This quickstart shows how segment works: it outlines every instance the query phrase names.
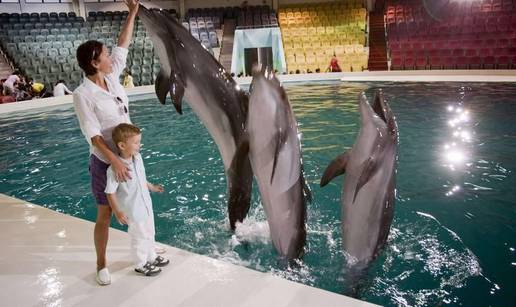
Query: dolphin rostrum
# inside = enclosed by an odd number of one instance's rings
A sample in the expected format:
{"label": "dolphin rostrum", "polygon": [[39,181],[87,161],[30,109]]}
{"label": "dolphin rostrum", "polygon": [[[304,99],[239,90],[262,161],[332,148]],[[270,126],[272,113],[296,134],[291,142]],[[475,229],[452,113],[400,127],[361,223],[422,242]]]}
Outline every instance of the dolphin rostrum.
{"label": "dolphin rostrum", "polygon": [[374,260],[386,242],[390,229],[394,212],[395,192],[395,181],[397,158],[398,128],[395,118],[381,91],[378,91],[375,96],[375,100],[372,108],[363,92],[359,97],[359,106],[361,118],[361,127],[355,143],[351,149],[339,156],[328,165],[321,180],[321,186],[325,186],[330,181],[337,176],[346,173],[342,191],[341,202],[343,248],[349,257],[347,262],[353,267],[366,267],[368,263]]}
{"label": "dolphin rostrum", "polygon": [[280,85],[279,80],[271,74],[269,78],[255,67],[251,87],[251,93],[249,102],[248,125],[249,142],[244,142],[238,150],[237,155],[246,156],[248,152],[254,174],[257,180],[274,247],[283,258],[289,260],[302,256],[306,239],[306,199],[310,199],[310,192],[305,183],[303,173],[300,140],[298,134],[298,125],[284,89]]}
{"label": "dolphin rostrum", "polygon": [[219,148],[225,169],[229,193],[228,202],[228,210],[230,225],[233,230],[237,221],[242,221],[246,216],[249,210],[253,175],[248,156],[244,156],[234,159],[236,150],[245,134],[248,103],[248,98],[245,92],[241,90],[234,80],[219,63],[172,15],[162,10],[150,10],[141,5],[138,14],[150,36],[161,65],[161,70],[155,79],[155,91],[160,102],[164,105],[168,93],[178,113],[182,114],[181,104],[183,96],[205,126]]}

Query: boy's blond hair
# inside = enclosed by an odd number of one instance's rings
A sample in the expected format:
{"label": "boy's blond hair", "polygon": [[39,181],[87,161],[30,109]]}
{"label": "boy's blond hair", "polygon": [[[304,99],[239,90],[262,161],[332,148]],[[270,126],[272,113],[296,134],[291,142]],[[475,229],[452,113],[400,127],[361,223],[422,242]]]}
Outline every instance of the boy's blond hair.
{"label": "boy's blond hair", "polygon": [[117,148],[118,148],[118,143],[122,142],[126,142],[129,138],[136,135],[141,134],[141,130],[138,127],[131,124],[123,123],[121,123],[114,128],[112,132],[112,139]]}

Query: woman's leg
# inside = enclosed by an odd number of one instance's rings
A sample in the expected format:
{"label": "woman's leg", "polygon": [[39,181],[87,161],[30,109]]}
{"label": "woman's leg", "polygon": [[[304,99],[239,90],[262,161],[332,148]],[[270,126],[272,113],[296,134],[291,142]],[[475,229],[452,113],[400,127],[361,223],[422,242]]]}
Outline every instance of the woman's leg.
{"label": "woman's leg", "polygon": [[97,217],[95,226],[94,231],[94,241],[96,250],[97,258],[97,272],[105,267],[106,267],[106,250],[109,234],[109,229],[112,212],[110,205],[97,205]]}

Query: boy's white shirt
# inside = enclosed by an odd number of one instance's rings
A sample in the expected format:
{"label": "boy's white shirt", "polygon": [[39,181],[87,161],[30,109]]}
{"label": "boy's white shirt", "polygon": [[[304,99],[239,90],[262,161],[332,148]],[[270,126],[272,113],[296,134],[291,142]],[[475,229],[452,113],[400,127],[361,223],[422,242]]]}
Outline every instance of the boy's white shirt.
{"label": "boy's white shirt", "polygon": [[110,194],[115,194],[119,207],[128,218],[130,222],[138,223],[146,220],[148,217],[153,215],[152,203],[147,183],[144,165],[141,155],[137,152],[130,161],[122,158],[120,159],[127,164],[131,171],[131,178],[124,182],[117,182],[111,165],[107,170],[107,177],[105,193]]}

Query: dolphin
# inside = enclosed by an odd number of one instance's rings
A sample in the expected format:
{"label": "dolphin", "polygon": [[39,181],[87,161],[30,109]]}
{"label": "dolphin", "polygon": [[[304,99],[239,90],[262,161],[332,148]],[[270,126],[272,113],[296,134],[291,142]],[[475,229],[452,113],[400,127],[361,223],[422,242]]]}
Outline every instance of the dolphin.
{"label": "dolphin", "polygon": [[248,132],[248,142],[243,142],[236,154],[244,156],[248,154],[258,184],[262,202],[269,226],[272,241],[275,248],[283,259],[291,260],[303,256],[306,239],[306,201],[311,199],[310,192],[305,182],[302,164],[301,148],[297,122],[285,92],[277,78],[271,74],[267,77],[264,73],[255,67],[252,81],[247,124]]}
{"label": "dolphin", "polygon": [[346,172],[341,199],[341,204],[343,247],[348,257],[348,264],[355,268],[364,268],[375,259],[386,242],[390,229],[394,212],[395,196],[395,181],[397,158],[398,128],[394,115],[384,98],[382,92],[378,91],[375,96],[374,105],[370,105],[364,93],[359,95],[359,107],[361,118],[361,127],[353,147],[339,156],[328,165],[321,179],[320,186],[324,186],[334,178]]}
{"label": "dolphin", "polygon": [[228,212],[231,229],[235,230],[235,223],[244,219],[248,212],[251,198],[253,174],[248,156],[244,156],[234,159],[236,150],[245,134],[248,103],[248,96],[237,84],[214,57],[170,14],[162,10],[150,10],[141,5],[138,14],[149,34],[160,61],[161,69],[155,80],[155,92],[160,102],[164,104],[169,94],[177,112],[182,115],[182,102],[183,96],[194,112],[205,126],[217,145],[220,152],[225,169],[228,188]]}

